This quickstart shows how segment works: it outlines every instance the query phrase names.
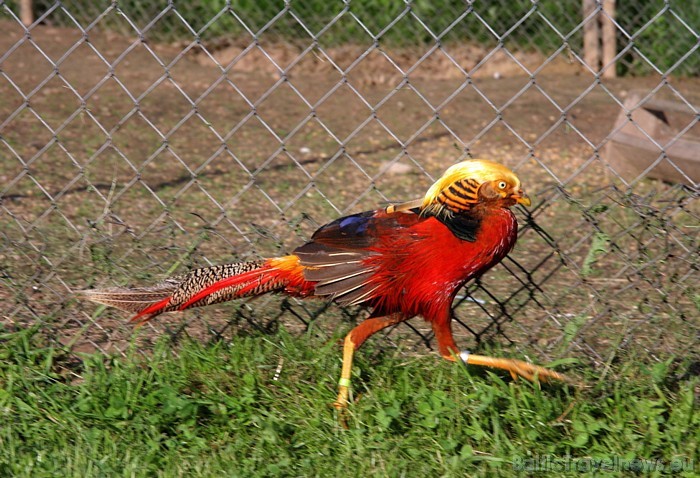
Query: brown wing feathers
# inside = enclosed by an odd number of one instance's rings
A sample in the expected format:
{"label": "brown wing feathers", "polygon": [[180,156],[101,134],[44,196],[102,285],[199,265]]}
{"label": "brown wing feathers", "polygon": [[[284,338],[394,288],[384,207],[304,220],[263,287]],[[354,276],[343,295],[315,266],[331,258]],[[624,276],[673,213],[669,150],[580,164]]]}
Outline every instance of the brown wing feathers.
{"label": "brown wing feathers", "polygon": [[304,268],[304,277],[306,281],[316,282],[314,296],[325,296],[342,304],[357,304],[371,298],[371,294],[377,289],[378,285],[372,282],[376,266],[371,259],[377,253],[372,250],[382,236],[385,240],[401,229],[409,227],[419,221],[424,220],[413,210],[407,211],[406,207],[413,206],[414,201],[394,210],[369,211],[341,218],[319,229],[314,235],[311,242],[296,249],[293,253],[299,257],[300,263]]}
{"label": "brown wing feathers", "polygon": [[304,272],[304,277],[306,281],[316,282],[314,296],[326,296],[339,302],[345,304],[351,303],[357,296],[363,294],[375,270],[364,261],[373,253],[363,250],[345,251],[314,242],[310,242],[294,251],[299,258],[301,265],[305,267]]}

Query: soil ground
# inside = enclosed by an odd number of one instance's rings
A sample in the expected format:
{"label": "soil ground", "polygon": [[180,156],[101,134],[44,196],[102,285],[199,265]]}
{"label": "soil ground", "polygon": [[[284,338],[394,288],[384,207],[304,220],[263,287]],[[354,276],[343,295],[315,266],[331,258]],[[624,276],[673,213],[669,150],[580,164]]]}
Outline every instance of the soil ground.
{"label": "soil ground", "polygon": [[[493,158],[515,168],[535,203],[531,220],[511,258],[468,290],[472,297],[458,311],[457,335],[462,343],[493,339],[512,343],[544,360],[575,353],[603,363],[620,344],[634,343],[653,354],[681,353],[697,344],[697,277],[689,251],[697,250],[697,206],[689,189],[650,180],[635,182],[632,197],[598,154],[630,90],[648,93],[665,81],[658,76],[600,81],[565,54],[551,60],[535,54],[496,52],[469,45],[446,45],[423,60],[428,48],[372,51],[343,77],[333,65],[345,69],[363,55],[366,49],[352,46],[303,53],[297,46],[264,43],[241,56],[247,45],[231,45],[215,50],[143,43],[105,32],[91,32],[87,42],[73,29],[38,27],[28,40],[16,24],[2,23],[0,41],[0,189],[3,277],[3,322],[12,327],[45,324],[51,338],[80,351],[123,351],[133,336],[122,315],[78,302],[70,292],[84,287],[140,284],[197,266],[285,253],[310,237],[316,227],[342,214],[375,208],[379,204],[418,198],[448,165],[465,156]],[[332,335],[338,321],[354,322],[365,312],[352,309],[329,312],[324,304],[268,298],[163,318],[155,327],[212,339],[250,330],[271,330],[281,320],[289,330]],[[699,78],[672,78],[658,90],[659,98],[693,97],[700,87]],[[387,343],[424,344],[430,331],[416,319],[386,339]],[[408,72],[407,82],[391,61]],[[537,73],[532,79],[521,65]],[[698,135],[697,123],[687,134]],[[467,81],[463,69],[474,72]]]}

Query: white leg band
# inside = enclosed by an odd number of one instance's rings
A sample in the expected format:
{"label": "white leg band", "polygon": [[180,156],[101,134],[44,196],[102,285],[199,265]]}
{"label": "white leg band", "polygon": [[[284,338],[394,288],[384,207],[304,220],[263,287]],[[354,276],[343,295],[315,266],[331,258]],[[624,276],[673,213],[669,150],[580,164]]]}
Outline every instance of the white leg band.
{"label": "white leg band", "polygon": [[459,352],[459,357],[466,365],[468,362],[468,358],[470,354],[470,352],[466,350]]}

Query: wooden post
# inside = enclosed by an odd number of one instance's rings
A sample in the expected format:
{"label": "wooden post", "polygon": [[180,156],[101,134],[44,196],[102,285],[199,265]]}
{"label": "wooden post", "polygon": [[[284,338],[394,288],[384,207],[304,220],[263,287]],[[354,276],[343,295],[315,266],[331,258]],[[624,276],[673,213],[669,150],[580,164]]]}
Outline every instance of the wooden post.
{"label": "wooden post", "polygon": [[20,18],[23,24],[28,27],[32,24],[34,20],[33,15],[32,4],[32,0],[20,0]]}
{"label": "wooden post", "polygon": [[[592,69],[597,71],[600,63],[599,48],[599,40],[600,36],[598,18],[597,14],[583,26],[583,35],[584,60]],[[596,0],[583,0],[583,18],[586,19],[596,10]]]}
{"label": "wooden post", "polygon": [[594,13],[592,19],[585,24],[583,30],[583,58],[585,63],[591,67],[594,71],[599,72],[604,68],[603,78],[614,78],[616,74],[614,60],[617,53],[616,48],[616,29],[614,23],[610,20],[615,18],[615,0],[583,0],[583,19],[587,18]]}
{"label": "wooden post", "polygon": [[617,53],[616,46],[616,29],[615,24],[610,20],[615,18],[616,10],[615,0],[605,0],[603,4],[603,10],[608,15],[601,15],[602,27],[602,67],[607,68],[602,75],[606,78],[616,78],[616,68],[614,62]]}

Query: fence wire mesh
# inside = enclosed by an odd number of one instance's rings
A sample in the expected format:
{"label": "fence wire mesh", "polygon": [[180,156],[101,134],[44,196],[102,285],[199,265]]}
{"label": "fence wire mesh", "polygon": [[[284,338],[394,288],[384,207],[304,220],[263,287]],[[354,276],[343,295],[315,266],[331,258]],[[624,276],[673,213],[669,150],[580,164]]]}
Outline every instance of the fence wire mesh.
{"label": "fence wire mesh", "polygon": [[[510,344],[542,361],[575,354],[600,364],[626,348],[658,359],[697,352],[700,335],[698,165],[700,146],[698,119],[700,11],[694,2],[666,1],[624,2],[614,18],[600,1],[585,16],[579,2],[445,1],[439,2],[201,2],[35,2],[36,21],[24,27],[13,2],[0,1],[0,236],[2,323],[5,330],[38,327],[50,342],[74,352],[124,353],[134,334],[121,313],[78,302],[71,292],[85,287],[144,284],[199,266],[279,255],[306,241],[318,226],[340,215],[419,197],[449,164],[471,157],[490,157],[514,168],[535,199],[533,208],[517,210],[522,229],[518,246],[508,259],[465,289],[455,304],[458,342],[467,345],[488,339]],[[138,340],[152,340],[164,331],[219,341],[251,329],[268,332],[282,322],[288,330],[327,335],[364,317],[365,310],[269,296],[252,303],[242,302],[164,317]],[[596,66],[584,62],[582,35],[588,23],[613,21],[618,51],[612,63]],[[431,345],[430,329],[416,319],[386,332],[383,344]],[[622,77],[603,78],[610,68]]]}

